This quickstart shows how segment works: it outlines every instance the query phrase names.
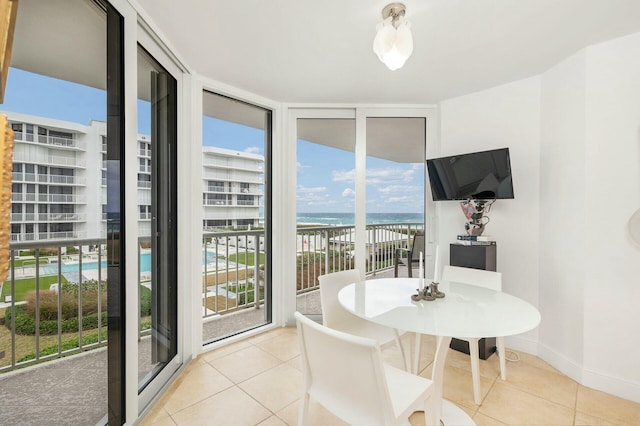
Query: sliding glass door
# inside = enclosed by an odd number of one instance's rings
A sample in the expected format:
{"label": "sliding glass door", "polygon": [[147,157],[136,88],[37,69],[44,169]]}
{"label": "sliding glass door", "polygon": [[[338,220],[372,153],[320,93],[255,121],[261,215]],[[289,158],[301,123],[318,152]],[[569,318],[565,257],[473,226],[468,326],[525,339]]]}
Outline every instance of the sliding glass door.
{"label": "sliding glass door", "polygon": [[[428,230],[428,224],[436,212],[427,208],[424,164],[429,140],[437,134],[435,111],[430,108],[362,108],[323,109],[303,108],[290,110],[288,147],[297,149],[295,161],[297,173],[295,202],[297,210],[295,257],[296,261],[296,275],[295,288],[292,281],[287,291],[287,314],[296,310],[311,316],[319,316],[321,312],[318,276],[326,273],[358,268],[366,279],[394,276],[395,249],[409,246],[418,231],[428,234],[424,250],[425,266],[430,264],[435,238]],[[287,251],[294,256],[292,243]]]}
{"label": "sliding glass door", "polygon": [[[138,49],[138,136],[136,141],[137,163],[137,204],[136,208],[138,229],[138,262],[139,326],[138,364],[139,392],[143,391],[158,376],[168,377],[178,366],[170,362],[178,355],[178,339],[177,218],[177,80],[164,66],[139,44]],[[146,398],[141,398],[141,407],[145,406]],[[147,397],[155,395],[155,386]],[[160,386],[165,382],[163,377],[156,386]]]}
{"label": "sliding glass door", "polygon": [[328,273],[341,271],[355,268],[354,250],[355,236],[355,140],[356,126],[354,118],[298,118],[296,123],[297,135],[297,144],[296,227],[296,310],[313,317],[322,315],[321,308],[318,277]]}

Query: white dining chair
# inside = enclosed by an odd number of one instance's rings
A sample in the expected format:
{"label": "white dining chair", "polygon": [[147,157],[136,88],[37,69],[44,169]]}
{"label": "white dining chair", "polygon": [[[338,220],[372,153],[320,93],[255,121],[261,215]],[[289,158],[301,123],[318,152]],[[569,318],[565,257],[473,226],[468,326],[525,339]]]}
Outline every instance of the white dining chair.
{"label": "white dining chair", "polygon": [[358,425],[394,425],[407,424],[409,416],[416,411],[425,411],[425,424],[430,425],[440,424],[435,419],[435,402],[433,381],[407,372],[384,363],[381,354],[379,345],[376,340],[353,335],[329,328],[319,324],[296,311],[295,315],[303,370],[303,394],[300,401],[298,425],[309,425],[309,402],[311,397],[336,416],[349,424]]}
{"label": "white dining chair", "polygon": [[[448,265],[445,265],[442,276],[442,281],[447,281],[463,283],[477,286],[497,291],[502,291],[502,276],[500,272],[489,271]],[[478,338],[459,338],[457,339],[467,341],[469,345],[472,375],[474,396],[475,403],[479,405],[481,404],[480,390]],[[496,337],[496,344],[500,365],[501,379],[506,381],[506,371],[505,352],[504,337]]]}
{"label": "white dining chair", "polygon": [[352,269],[343,271],[326,274],[318,277],[320,285],[321,306],[323,321],[323,325],[333,329],[360,336],[374,339],[382,345],[393,340],[399,349],[405,366],[405,370],[409,371],[409,363],[403,346],[400,340],[400,334],[397,330],[370,322],[359,317],[349,312],[340,305],[338,298],[339,291],[347,285],[362,280],[359,269]]}

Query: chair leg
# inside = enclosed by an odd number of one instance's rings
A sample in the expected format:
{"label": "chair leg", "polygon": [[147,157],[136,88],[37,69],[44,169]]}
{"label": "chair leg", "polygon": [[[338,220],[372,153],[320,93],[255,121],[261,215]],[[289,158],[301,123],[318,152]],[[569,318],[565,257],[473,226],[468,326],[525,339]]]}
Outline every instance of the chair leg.
{"label": "chair leg", "polygon": [[474,397],[474,401],[477,405],[481,405],[480,388],[479,365],[479,356],[478,339],[469,339],[470,356],[471,364]]}
{"label": "chair leg", "polygon": [[396,344],[400,350],[401,354],[404,364],[405,371],[410,372],[410,364],[407,359],[407,355],[401,342],[399,333],[397,329],[394,329],[394,333],[395,335],[394,339]]}
{"label": "chair leg", "polygon": [[425,424],[428,426],[440,426],[440,420],[436,418],[436,410],[434,404],[436,403],[435,398],[432,394],[425,402],[425,408],[424,406],[425,412],[424,411],[425,419]]}
{"label": "chair leg", "polygon": [[303,426],[309,424],[308,420],[309,398],[310,400],[309,393],[305,391],[303,398],[301,398],[300,402],[298,420],[298,426]]}
{"label": "chair leg", "polygon": [[415,375],[419,374],[419,366],[421,350],[421,333],[415,333],[415,344],[413,357],[412,364],[412,370]]}
{"label": "chair leg", "polygon": [[500,364],[501,379],[506,381],[506,355],[505,350],[504,337],[497,337],[496,339],[497,343],[497,347]]}

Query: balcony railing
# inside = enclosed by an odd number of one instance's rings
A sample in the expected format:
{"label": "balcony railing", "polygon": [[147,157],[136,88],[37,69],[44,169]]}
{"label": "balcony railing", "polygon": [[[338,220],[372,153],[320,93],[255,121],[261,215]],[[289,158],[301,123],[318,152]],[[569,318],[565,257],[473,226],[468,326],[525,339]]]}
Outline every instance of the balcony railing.
{"label": "balcony railing", "polygon": [[[263,293],[264,277],[263,261],[264,251],[264,231],[232,231],[209,232],[203,234],[203,273],[202,296],[204,317],[210,317],[249,307],[259,307],[264,301]],[[319,289],[318,277],[326,273],[352,269],[355,264],[354,252],[355,244],[355,228],[351,226],[325,226],[321,227],[298,227],[297,232],[297,261],[296,294]],[[403,247],[407,247],[413,235],[424,228],[423,223],[392,223],[367,225],[367,246],[366,275],[393,268],[395,249]]]}
{"label": "balcony railing", "polygon": [[85,144],[81,142],[71,138],[57,137],[54,136],[38,135],[38,141],[39,143],[62,147],[76,148],[85,149]]}
{"label": "balcony railing", "polygon": [[261,195],[263,195],[261,191],[257,189],[253,189],[236,187],[227,188],[220,186],[205,186],[203,192],[208,193],[217,193],[238,194]]}
{"label": "balcony railing", "polygon": [[80,196],[71,194],[47,194],[43,193],[38,195],[38,202],[65,203],[80,203],[84,202],[86,198],[84,196]]}
{"label": "balcony railing", "polygon": [[[54,136],[42,135],[37,135],[37,142],[43,144],[51,145],[57,147],[75,148],[84,149],[86,148],[85,144],[79,141],[72,138],[58,137]],[[34,134],[30,133],[25,134],[22,132],[14,132],[14,137],[15,141],[30,142],[35,142],[36,140]]]}
{"label": "balcony railing", "polygon": [[[88,251],[87,247],[101,247],[106,241],[90,239],[85,240],[69,239],[68,233],[51,233],[47,236],[61,238],[44,242],[10,242],[9,278],[3,285],[0,307],[5,323],[1,326],[7,343],[5,357],[0,359],[0,373],[20,367],[51,360],[86,350],[102,346],[106,343],[106,288],[97,284],[106,278],[106,268],[98,267],[96,271],[96,282],[92,284],[83,279],[83,268],[88,269],[91,264],[101,265],[105,258],[103,249]],[[76,256],[63,255],[62,249],[73,245],[79,248]],[[76,282],[69,284],[60,284],[67,282],[68,272],[76,272]],[[72,299],[67,298],[70,290]]]}
{"label": "balcony railing", "polygon": [[39,241],[54,241],[60,239],[77,240],[85,237],[86,233],[83,231],[61,231],[59,232],[40,232],[36,233],[32,232],[26,233],[13,233],[9,236],[12,242]]}
{"label": "balcony railing", "polygon": [[203,202],[204,205],[211,206],[215,205],[218,206],[228,206],[233,204],[230,200],[215,200],[205,199]]}
{"label": "balcony railing", "polygon": [[85,183],[85,179],[77,176],[57,175],[53,175],[43,174],[37,175],[32,173],[12,172],[12,178],[14,182],[32,182],[45,183],[60,184],[77,185],[81,185]]}
{"label": "balcony railing", "polygon": [[[351,269],[355,266],[355,226],[350,226],[298,227],[297,232],[297,250],[298,254],[297,281],[297,294],[319,289],[318,277],[323,274]],[[373,274],[394,267],[394,257],[396,249],[407,247],[414,233],[423,230],[425,226],[421,223],[390,223],[388,224],[372,224],[366,226],[366,244],[365,275]]]}
{"label": "balcony railing", "polygon": [[[3,284],[0,317],[4,311],[5,320],[4,332],[10,334],[6,356],[0,359],[0,373],[21,367],[106,345],[106,324],[100,319],[106,316],[106,290],[96,283],[106,280],[105,239],[74,239],[75,233],[63,233],[19,234],[21,242],[16,242],[13,234],[10,246],[9,279]],[[255,230],[206,232],[202,234],[202,297],[203,319],[234,312],[246,308],[259,308],[265,304],[265,235],[262,229]],[[297,232],[297,256],[296,295],[319,289],[318,277],[326,273],[350,269],[355,265],[355,228],[351,226],[320,226],[316,227],[298,227]],[[393,267],[394,249],[407,246],[413,234],[425,228],[421,222],[367,225],[367,245],[366,274],[370,275]],[[94,310],[76,309],[75,319],[63,318],[61,313],[41,319],[50,303],[61,307],[63,303],[59,283],[74,282],[78,289],[75,295],[75,306],[86,306],[91,299]],[[23,324],[30,322],[18,317],[25,309],[21,307],[27,304],[35,319],[29,335],[21,335]],[[140,270],[138,283],[144,287],[151,278],[151,272]],[[75,247],[76,254],[62,254],[67,247]],[[139,320],[147,334],[149,325],[145,318]],[[76,328],[72,334],[67,331],[70,321]],[[150,256],[139,249],[139,256]],[[47,236],[46,242],[35,240]],[[64,284],[67,292],[70,284]],[[93,278],[95,283],[87,284]],[[62,308],[53,311],[63,312]]]}

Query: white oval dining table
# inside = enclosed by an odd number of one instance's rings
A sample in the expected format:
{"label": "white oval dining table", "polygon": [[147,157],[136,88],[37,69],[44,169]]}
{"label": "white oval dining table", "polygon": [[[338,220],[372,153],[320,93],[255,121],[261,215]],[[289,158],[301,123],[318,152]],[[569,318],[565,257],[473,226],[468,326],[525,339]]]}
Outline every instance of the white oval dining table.
{"label": "white oval dining table", "polygon": [[[539,311],[526,301],[506,293],[492,290],[468,284],[444,281],[439,283],[438,290],[445,293],[445,297],[431,301],[424,300],[417,302],[411,300],[411,295],[416,293],[419,282],[418,278],[383,278],[363,281],[346,285],[338,294],[339,301],[343,307],[357,316],[375,323],[401,330],[430,335],[438,336],[438,345],[433,364],[432,376],[435,388],[434,396],[443,402],[436,405],[440,411],[437,415],[445,425],[474,424],[472,419],[462,409],[442,398],[442,392],[445,362],[451,338],[473,338],[509,336],[520,334],[535,328],[539,325],[541,318]],[[416,370],[418,360],[413,360]]]}

